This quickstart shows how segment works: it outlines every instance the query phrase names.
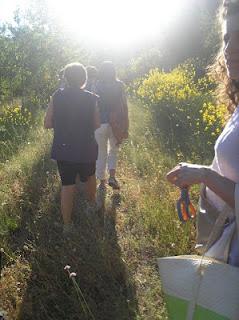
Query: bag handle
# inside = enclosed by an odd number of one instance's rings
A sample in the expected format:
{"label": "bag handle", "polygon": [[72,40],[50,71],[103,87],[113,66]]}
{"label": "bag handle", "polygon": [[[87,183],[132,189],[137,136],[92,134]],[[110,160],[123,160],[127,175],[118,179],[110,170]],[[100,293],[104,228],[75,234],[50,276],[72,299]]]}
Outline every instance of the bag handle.
{"label": "bag handle", "polygon": [[[202,263],[206,253],[210,247],[214,242],[217,238],[219,232],[220,232],[221,228],[225,223],[227,219],[231,217],[231,213],[229,209],[228,205],[225,205],[222,211],[218,217],[214,225],[211,233],[208,240],[201,258],[200,263],[198,268],[198,272],[195,285],[195,294],[188,307],[186,320],[193,320],[194,314],[195,309],[198,298],[201,282],[203,276],[203,272]],[[239,236],[239,183],[236,183],[235,186],[234,196],[235,202],[235,208],[236,228],[237,235]],[[227,249],[228,252],[230,247],[230,243],[229,242]]]}

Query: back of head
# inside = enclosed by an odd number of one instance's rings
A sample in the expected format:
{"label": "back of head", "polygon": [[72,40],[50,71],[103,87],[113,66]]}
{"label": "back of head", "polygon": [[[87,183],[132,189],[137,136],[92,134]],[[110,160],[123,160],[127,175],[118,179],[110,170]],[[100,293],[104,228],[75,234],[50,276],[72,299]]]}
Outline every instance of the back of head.
{"label": "back of head", "polygon": [[114,66],[112,62],[110,61],[104,61],[101,65],[99,71],[99,81],[107,82],[111,82],[116,80],[116,71]]}
{"label": "back of head", "polygon": [[87,66],[86,69],[87,75],[87,79],[89,80],[93,80],[97,79],[98,73],[98,69],[97,71],[96,67],[92,66]]}
{"label": "back of head", "polygon": [[82,64],[78,63],[72,63],[67,65],[66,65],[64,69],[64,77],[66,80],[70,88],[71,87],[80,87],[80,88],[85,84],[86,80],[86,72],[85,68]]}

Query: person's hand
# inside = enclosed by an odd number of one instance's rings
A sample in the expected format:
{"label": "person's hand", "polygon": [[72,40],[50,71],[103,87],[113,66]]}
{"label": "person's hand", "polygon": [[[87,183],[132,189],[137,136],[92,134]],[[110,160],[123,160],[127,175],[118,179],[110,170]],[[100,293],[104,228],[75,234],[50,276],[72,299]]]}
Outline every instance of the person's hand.
{"label": "person's hand", "polygon": [[169,172],[167,174],[167,180],[171,183],[181,188],[190,186],[194,184],[198,184],[203,183],[206,177],[208,167],[200,165],[187,163],[180,163]]}

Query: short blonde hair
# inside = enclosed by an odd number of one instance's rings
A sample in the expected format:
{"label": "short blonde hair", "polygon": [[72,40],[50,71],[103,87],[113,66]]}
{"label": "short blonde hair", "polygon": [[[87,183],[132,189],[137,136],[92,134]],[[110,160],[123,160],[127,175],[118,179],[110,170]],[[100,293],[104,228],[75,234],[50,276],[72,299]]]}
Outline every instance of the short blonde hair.
{"label": "short blonde hair", "polygon": [[86,70],[84,66],[82,64],[78,63],[74,62],[76,63],[71,63],[65,66],[64,71],[64,78],[66,79],[69,86],[77,86],[81,87],[85,84],[86,80]]}
{"label": "short blonde hair", "polygon": [[96,79],[98,75],[98,71],[96,67],[92,66],[87,66],[86,68],[87,76],[88,80],[95,79]]}

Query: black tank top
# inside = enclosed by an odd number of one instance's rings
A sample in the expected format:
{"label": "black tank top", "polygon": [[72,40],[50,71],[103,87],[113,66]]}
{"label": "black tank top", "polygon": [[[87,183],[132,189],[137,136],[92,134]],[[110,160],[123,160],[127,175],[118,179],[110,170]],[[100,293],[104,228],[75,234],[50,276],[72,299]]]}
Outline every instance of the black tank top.
{"label": "black tank top", "polygon": [[53,159],[81,163],[87,163],[96,161],[98,152],[98,149],[94,134],[94,115],[96,104],[97,96],[87,91],[85,91],[79,88],[70,88],[60,89],[55,92],[53,96],[53,118],[54,136],[51,155]]}

